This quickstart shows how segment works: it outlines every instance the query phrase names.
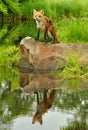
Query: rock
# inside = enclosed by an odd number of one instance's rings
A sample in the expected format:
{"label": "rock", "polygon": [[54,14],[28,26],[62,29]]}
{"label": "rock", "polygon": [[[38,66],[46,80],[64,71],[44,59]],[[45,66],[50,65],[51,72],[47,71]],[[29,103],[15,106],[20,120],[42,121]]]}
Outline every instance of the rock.
{"label": "rock", "polygon": [[20,67],[28,69],[28,70],[31,69],[38,70],[36,69],[44,70],[48,69],[49,70],[58,68],[59,69],[64,68],[68,61],[68,55],[70,54],[72,55],[77,54],[79,58],[80,59],[78,59],[81,64],[88,65],[88,45],[76,44],[61,44],[63,43],[57,44],[48,44],[48,43],[46,44],[43,42],[36,41],[34,38],[29,37],[25,37],[25,38],[21,40],[20,45]]}

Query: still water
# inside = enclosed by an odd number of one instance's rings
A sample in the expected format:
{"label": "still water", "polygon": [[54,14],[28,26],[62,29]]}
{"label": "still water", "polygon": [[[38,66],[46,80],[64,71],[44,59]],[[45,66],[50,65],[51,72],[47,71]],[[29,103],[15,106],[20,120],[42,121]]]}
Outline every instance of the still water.
{"label": "still water", "polygon": [[[68,127],[72,130],[71,128],[75,128],[75,130],[88,130],[88,83],[88,79],[72,79],[68,80],[58,79],[55,75],[54,73],[48,72],[30,72],[26,73],[19,69],[15,68],[0,68],[0,130],[62,130],[62,128]],[[81,129],[79,128],[81,125]]]}

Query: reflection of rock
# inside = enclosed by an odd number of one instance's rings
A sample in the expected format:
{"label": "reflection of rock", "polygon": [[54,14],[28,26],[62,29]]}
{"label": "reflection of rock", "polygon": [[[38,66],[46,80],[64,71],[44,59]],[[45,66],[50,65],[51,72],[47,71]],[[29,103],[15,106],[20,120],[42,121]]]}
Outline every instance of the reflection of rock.
{"label": "reflection of rock", "polygon": [[88,89],[88,80],[86,79],[83,80],[83,79],[78,80],[80,79],[75,80],[77,79],[68,80],[64,81],[66,80],[63,80],[56,78],[55,74],[48,72],[50,73],[46,72],[46,73],[44,72],[40,73],[42,72],[27,73],[25,73],[21,72],[20,75],[20,86],[23,90],[24,92],[28,93],[32,93],[44,90],[44,89],[48,89],[52,88],[53,90],[53,88],[58,89],[64,89],[69,88],[74,90],[75,89]]}
{"label": "reflection of rock", "polygon": [[72,54],[77,53],[78,56],[79,54],[79,61],[83,64],[84,64],[88,65],[88,45],[74,44],[47,44],[39,42],[30,37],[27,37],[23,39],[22,40],[20,44],[20,66],[22,67],[26,67],[30,69],[51,69],[55,68],[54,69],[58,66],[58,68],[62,68],[66,65],[67,61],[67,58],[68,54]]}
{"label": "reflection of rock", "polygon": [[28,83],[29,85],[29,73],[23,73],[21,74],[20,72],[20,86],[23,87],[25,87]]}
{"label": "reflection of rock", "polygon": [[23,91],[29,93],[30,93],[34,92],[32,93],[36,92],[46,89],[52,88],[56,88],[58,86],[62,87],[61,86],[62,83],[63,85],[63,81],[61,80],[57,80],[54,75],[53,75],[50,73],[44,73],[46,72],[42,73],[35,72],[33,73],[20,73],[20,87],[23,88]]}

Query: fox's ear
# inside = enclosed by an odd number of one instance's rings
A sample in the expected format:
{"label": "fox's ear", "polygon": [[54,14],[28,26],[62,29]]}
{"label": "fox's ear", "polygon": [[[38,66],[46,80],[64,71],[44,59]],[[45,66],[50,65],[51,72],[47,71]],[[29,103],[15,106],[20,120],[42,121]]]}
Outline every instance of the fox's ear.
{"label": "fox's ear", "polygon": [[44,10],[42,10],[44,9],[40,10],[40,11],[44,16]]}
{"label": "fox's ear", "polygon": [[33,14],[37,12],[35,11],[37,10],[33,9]]}

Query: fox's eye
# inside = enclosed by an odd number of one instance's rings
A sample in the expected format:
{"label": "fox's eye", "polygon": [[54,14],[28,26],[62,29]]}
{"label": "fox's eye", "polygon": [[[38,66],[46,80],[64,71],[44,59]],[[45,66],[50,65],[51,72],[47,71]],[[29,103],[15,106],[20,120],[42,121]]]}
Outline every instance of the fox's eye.
{"label": "fox's eye", "polygon": [[41,17],[40,15],[39,18]]}
{"label": "fox's eye", "polygon": [[37,15],[34,16],[37,17]]}

